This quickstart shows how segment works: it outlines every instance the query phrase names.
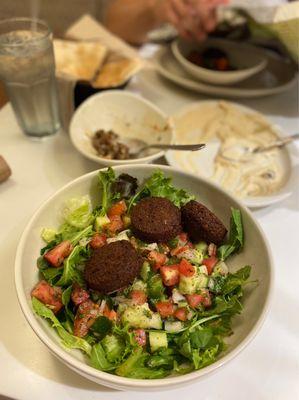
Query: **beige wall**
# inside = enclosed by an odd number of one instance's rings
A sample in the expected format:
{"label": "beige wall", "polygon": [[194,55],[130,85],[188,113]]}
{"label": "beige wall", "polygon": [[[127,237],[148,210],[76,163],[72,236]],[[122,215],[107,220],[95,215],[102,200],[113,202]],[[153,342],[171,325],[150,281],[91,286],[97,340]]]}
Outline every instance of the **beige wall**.
{"label": "beige wall", "polygon": [[30,0],[0,0],[0,19],[25,16],[26,17],[32,16],[31,9],[31,5],[35,4],[39,4],[40,8],[39,17],[47,21],[55,35],[62,36],[63,32],[77,19],[84,13],[88,13],[94,16],[95,18],[100,19],[103,12],[103,7],[107,0]]}

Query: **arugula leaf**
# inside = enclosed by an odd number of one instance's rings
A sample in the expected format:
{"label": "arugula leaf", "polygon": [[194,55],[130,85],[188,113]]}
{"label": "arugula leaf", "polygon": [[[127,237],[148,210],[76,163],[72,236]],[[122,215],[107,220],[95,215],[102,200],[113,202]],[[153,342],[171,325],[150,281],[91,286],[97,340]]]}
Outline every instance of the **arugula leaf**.
{"label": "arugula leaf", "polygon": [[82,246],[78,245],[74,247],[74,248],[68,258],[64,262],[63,272],[61,277],[56,284],[59,286],[65,286],[69,285],[74,282],[80,283],[81,287],[84,283],[81,271],[76,267],[83,264],[87,259],[87,250]]}
{"label": "arugula leaf", "polygon": [[97,337],[98,338],[102,339],[103,338],[109,333],[111,332],[112,326],[113,325],[111,320],[104,316],[99,316],[92,325],[90,329]]}
{"label": "arugula leaf", "polygon": [[191,332],[190,333],[190,341],[192,348],[201,349],[207,348],[209,343],[213,337],[213,333],[212,329],[208,328],[202,328],[198,329],[198,328]]}
{"label": "arugula leaf", "polygon": [[223,295],[225,295],[233,292],[239,287],[243,286],[246,282],[250,276],[251,270],[251,266],[245,266],[237,271],[236,273],[232,274],[228,274],[227,278],[224,283],[222,290]]}
{"label": "arugula leaf", "polygon": [[229,256],[234,253],[238,252],[243,246],[244,242],[244,233],[243,229],[242,218],[240,210],[232,208],[231,211],[230,232],[229,235],[228,243],[223,245],[218,248],[218,258],[223,261]]}
{"label": "arugula leaf", "polygon": [[178,189],[173,186],[171,178],[165,176],[161,170],[156,170],[148,180],[146,180],[142,188],[131,198],[128,209],[129,209],[144,197],[153,196],[166,198],[173,202],[175,205],[179,207],[185,204],[189,201],[195,198],[193,195],[189,195],[184,189]]}
{"label": "arugula leaf", "polygon": [[64,306],[65,312],[67,319],[73,322],[75,317],[74,316],[73,312],[70,310],[69,305],[71,298],[72,289],[72,285],[71,285],[63,291],[62,296],[62,302]]}
{"label": "arugula leaf", "polygon": [[52,310],[51,310],[45,305],[33,296],[32,301],[32,306],[35,313],[41,317],[47,319],[52,323],[52,327],[56,329],[58,334],[62,340],[62,343],[65,347],[75,349],[80,349],[86,353],[86,354],[90,355],[91,351],[91,347],[87,341],[81,338],[75,336],[66,331],[65,329],[59,321],[54,314]]}
{"label": "arugula leaf", "polygon": [[115,199],[116,201],[119,197],[119,193],[114,193],[111,189],[112,184],[116,181],[116,178],[114,170],[110,167],[107,170],[99,172],[99,177],[100,185],[102,192],[101,206],[100,213],[99,215],[103,216],[105,215],[112,204]]}
{"label": "arugula leaf", "polygon": [[56,283],[60,278],[62,274],[63,270],[63,268],[58,268],[48,267],[50,268],[42,269],[41,272],[42,274],[45,279],[49,284],[53,285],[57,284]]}

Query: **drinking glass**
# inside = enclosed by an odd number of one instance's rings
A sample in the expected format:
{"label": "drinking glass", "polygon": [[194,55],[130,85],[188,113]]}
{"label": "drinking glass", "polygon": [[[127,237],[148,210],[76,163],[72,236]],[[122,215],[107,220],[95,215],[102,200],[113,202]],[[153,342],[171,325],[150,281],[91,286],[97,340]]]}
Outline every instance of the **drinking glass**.
{"label": "drinking glass", "polygon": [[0,78],[4,84],[19,124],[26,135],[36,138],[40,138],[54,134],[59,130],[60,125],[55,74],[55,64],[51,31],[44,21],[25,18],[15,18],[0,21]]}

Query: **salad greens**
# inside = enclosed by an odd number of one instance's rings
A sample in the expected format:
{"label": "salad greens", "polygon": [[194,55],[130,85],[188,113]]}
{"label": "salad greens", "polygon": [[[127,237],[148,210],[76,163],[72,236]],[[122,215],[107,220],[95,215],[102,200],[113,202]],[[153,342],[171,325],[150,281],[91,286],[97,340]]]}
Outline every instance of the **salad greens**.
{"label": "salad greens", "polygon": [[[227,242],[218,247],[216,263],[208,273],[205,261],[211,261],[210,247],[204,242],[191,244],[186,236],[179,235],[167,243],[144,243],[133,235],[129,225],[114,234],[109,233],[109,209],[119,201],[126,201],[127,212],[122,218],[130,221],[130,209],[144,197],[165,197],[179,207],[195,198],[184,190],[175,188],[170,179],[158,169],[138,188],[137,179],[123,173],[118,178],[112,168],[99,172],[99,182],[102,195],[98,205],[93,210],[88,196],[69,199],[62,213],[62,222],[58,229],[46,228],[41,233],[46,245],[41,250],[37,263],[42,278],[48,285],[49,292],[39,297],[32,297],[32,306],[35,313],[48,321],[57,332],[64,346],[70,349],[80,349],[86,354],[89,364],[97,369],[129,378],[144,379],[162,378],[171,374],[180,375],[202,368],[216,361],[226,347],[225,337],[232,334],[232,318],[243,311],[242,300],[245,285],[250,277],[251,267],[247,265],[232,274],[225,262],[228,257],[240,251],[245,243],[241,213],[236,209],[231,210],[230,232]],[[107,240],[130,240],[145,259],[139,275],[130,286],[109,295],[104,295],[96,291],[87,289],[83,276],[84,266],[92,251],[91,240],[97,235],[102,235]],[[64,241],[69,241],[71,249],[60,265],[54,267],[45,256]],[[180,273],[179,281],[165,284],[173,275],[173,271],[181,271],[182,261],[195,273],[191,276]],[[84,334],[77,336],[76,325],[83,323],[87,328]],[[75,303],[76,288],[81,291],[79,296],[86,296],[82,303]],[[163,267],[154,260],[156,255],[164,257]],[[56,301],[61,302],[61,307],[55,311]],[[144,299],[139,304],[141,294]],[[137,296],[136,304],[133,295]],[[51,291],[55,288],[55,296]]]}

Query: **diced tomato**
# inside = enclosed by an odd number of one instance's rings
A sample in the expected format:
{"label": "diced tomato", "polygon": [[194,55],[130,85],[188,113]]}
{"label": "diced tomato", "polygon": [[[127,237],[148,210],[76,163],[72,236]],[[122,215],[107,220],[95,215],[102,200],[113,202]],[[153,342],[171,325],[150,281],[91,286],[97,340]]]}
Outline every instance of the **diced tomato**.
{"label": "diced tomato", "polygon": [[132,332],[134,333],[134,337],[139,346],[145,346],[146,344],[147,339],[146,336],[146,332],[142,329],[136,329]]}
{"label": "diced tomato", "polygon": [[214,268],[218,261],[217,257],[213,256],[207,258],[202,261],[202,264],[206,266],[209,276],[212,273]]}
{"label": "diced tomato", "polygon": [[117,318],[117,314],[114,310],[110,310],[110,309],[106,304],[102,313],[104,316],[113,321],[115,321]]}
{"label": "diced tomato", "polygon": [[152,261],[156,262],[154,263],[160,266],[165,264],[168,260],[167,256],[165,254],[157,252],[158,251],[153,250],[151,251],[150,251],[148,255],[148,259],[151,261]]}
{"label": "diced tomato", "polygon": [[179,282],[179,266],[177,265],[171,265],[167,266],[161,266],[160,269],[160,273],[162,277],[163,282],[165,286],[174,286],[178,284]]}
{"label": "diced tomato", "polygon": [[173,315],[174,313],[174,305],[169,301],[162,301],[157,303],[156,302],[156,307],[162,318],[166,318]]}
{"label": "diced tomato", "polygon": [[216,256],[217,251],[217,247],[214,243],[210,243],[208,247],[208,255],[211,256]]}
{"label": "diced tomato", "polygon": [[183,232],[181,233],[180,233],[178,237],[179,237],[179,241],[183,243],[181,244],[184,244],[188,242],[188,237],[187,233]]}
{"label": "diced tomato", "polygon": [[195,308],[202,303],[203,303],[203,299],[204,299],[202,295],[200,294],[189,294],[191,295],[186,295],[186,297],[187,301],[190,306],[190,307]]}
{"label": "diced tomato", "polygon": [[102,233],[101,234],[97,233],[95,233],[92,238],[90,242],[90,246],[94,249],[101,247],[106,244],[107,240],[107,238],[106,234]]}
{"label": "diced tomato", "polygon": [[135,304],[140,305],[144,304],[147,300],[147,296],[145,292],[141,290],[132,290],[130,294],[131,299],[132,299]]}
{"label": "diced tomato", "polygon": [[89,299],[84,302],[80,304],[77,310],[77,311],[74,322],[74,335],[80,337],[84,337],[88,333],[90,326],[94,323],[96,319],[100,314],[99,309],[99,305]]}
{"label": "diced tomato", "polygon": [[178,308],[174,313],[174,317],[180,320],[181,321],[186,321],[187,317],[188,311],[186,307],[180,307],[182,308]]}
{"label": "diced tomato", "polygon": [[171,250],[171,254],[172,256],[176,256],[186,251],[187,250],[188,250],[191,248],[187,245],[183,246],[179,247],[179,246]]}
{"label": "diced tomato", "polygon": [[123,220],[122,222],[121,216],[117,215],[114,215],[110,217],[110,222],[106,227],[106,228],[109,232],[113,234],[118,232],[122,230],[124,227]]}
{"label": "diced tomato", "polygon": [[203,288],[202,290],[201,288],[200,294],[201,294],[203,298],[202,303],[204,306],[205,307],[210,307],[212,304],[212,299],[211,294],[208,289]]}
{"label": "diced tomato", "polygon": [[89,293],[78,284],[74,282],[71,294],[71,298],[74,304],[77,306],[84,302],[85,301],[90,297]]}
{"label": "diced tomato", "polygon": [[62,296],[62,292],[61,288],[57,287],[53,287],[48,283],[44,280],[42,280],[35,286],[31,293],[31,296],[36,298],[51,309],[54,313],[57,313],[63,306],[61,298]]}
{"label": "diced tomato", "polygon": [[191,264],[191,263],[187,261],[187,260],[183,258],[180,263],[179,266],[179,270],[180,274],[181,274],[187,277],[193,276],[195,273],[195,269]]}
{"label": "diced tomato", "polygon": [[72,251],[73,247],[70,241],[67,240],[62,242],[46,253],[44,254],[44,258],[54,267],[59,267],[63,262],[65,258],[69,256]]}
{"label": "diced tomato", "polygon": [[112,206],[108,211],[108,217],[110,218],[114,216],[121,216],[126,212],[127,208],[126,204],[124,200],[122,200],[112,205]]}
{"label": "diced tomato", "polygon": [[217,70],[222,71],[227,71],[229,64],[228,59],[224,57],[219,57],[221,58],[216,59],[216,62],[215,60]]}

